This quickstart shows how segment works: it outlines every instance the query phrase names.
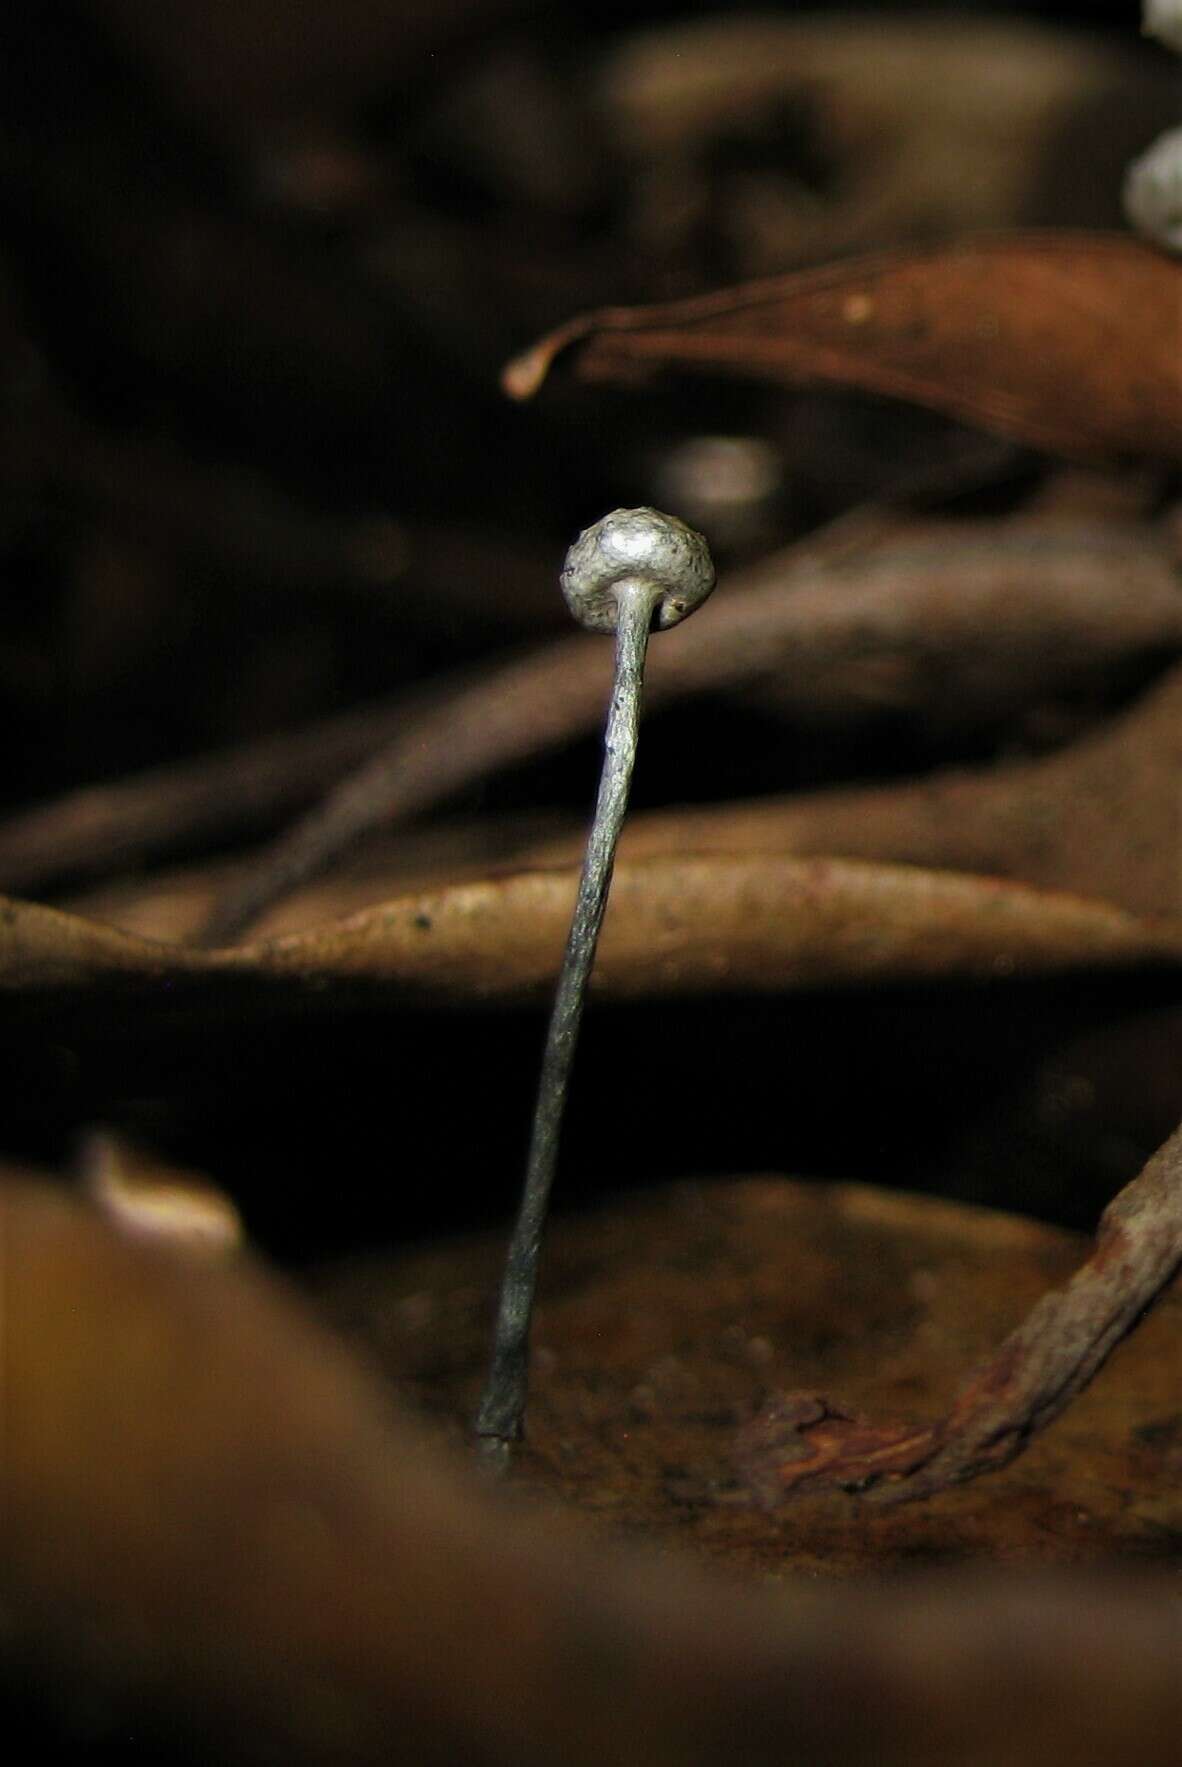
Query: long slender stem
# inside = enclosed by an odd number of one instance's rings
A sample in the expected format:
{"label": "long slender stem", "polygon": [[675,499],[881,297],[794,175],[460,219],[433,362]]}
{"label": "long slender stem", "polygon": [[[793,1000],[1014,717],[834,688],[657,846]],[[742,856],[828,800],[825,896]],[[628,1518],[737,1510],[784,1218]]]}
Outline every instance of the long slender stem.
{"label": "long slender stem", "polygon": [[585,854],[574,913],[561,968],[543,1057],[523,1194],[503,1276],[490,1372],[474,1426],[485,1459],[501,1467],[507,1463],[510,1444],[520,1438],[528,1384],[528,1344],[541,1242],[556,1164],[567,1089],[590,975],[607,900],[618,839],[627,807],[636,751],[644,665],[654,602],[653,589],[641,579],[618,584],[615,671],[605,738],[605,756],[594,819]]}

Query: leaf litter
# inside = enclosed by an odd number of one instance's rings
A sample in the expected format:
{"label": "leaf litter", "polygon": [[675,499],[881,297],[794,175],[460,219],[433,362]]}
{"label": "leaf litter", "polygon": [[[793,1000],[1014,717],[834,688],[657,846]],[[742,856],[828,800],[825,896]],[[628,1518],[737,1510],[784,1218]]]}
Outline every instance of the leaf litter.
{"label": "leaf litter", "polygon": [[[1000,978],[1180,962],[1182,923],[1145,919],[1106,902],[968,875],[837,859],[718,855],[623,862],[618,868],[593,985],[602,996],[624,999],[893,982],[945,976]],[[35,1016],[68,999],[135,995],[143,1012],[223,1011],[228,990],[277,1010],[300,1008],[310,996],[331,1009],[344,997],[381,989],[386,997],[439,1005],[504,1003],[541,998],[557,971],[575,887],[573,872],[532,872],[430,890],[367,909],[343,921],[255,944],[205,951],[150,941],[59,910],[0,898],[0,993],[9,1009]]]}
{"label": "leaf litter", "polygon": [[[650,710],[693,693],[749,688],[754,682],[786,715],[846,726],[888,709],[911,708],[918,717],[988,721],[1141,659],[1170,655],[1182,645],[1182,592],[1167,537],[1128,527],[1012,527],[995,543],[982,528],[964,523],[897,533],[898,517],[874,513],[838,524],[828,542],[813,537],[727,579],[727,592],[652,651],[645,693]],[[459,788],[597,726],[608,663],[597,640],[573,637],[395,702],[216,757],[71,794],[0,823],[0,882],[12,892],[45,885],[58,877],[132,862],[282,814],[331,785],[336,793],[287,834],[249,880],[251,911],[335,858],[365,832],[430,807]],[[223,929],[246,917],[245,883],[218,913]]]}
{"label": "leaf litter", "polygon": [[[667,1467],[658,1528],[723,1560],[773,1572],[776,1587],[742,1587],[696,1563],[620,1542],[629,1506],[648,1526],[654,1505],[632,1446],[703,1404],[642,1309],[632,1353],[659,1352],[624,1430],[600,1428],[581,1317],[606,1324],[604,1388],[629,1379],[619,1283],[664,1224],[684,1265],[666,1281],[733,1384],[749,1385],[752,1307],[783,1310],[792,1285],[769,1278],[794,1243],[807,1294],[816,1293],[844,1233],[877,1247],[886,1279],[931,1265],[937,1298],[964,1264],[975,1296],[1002,1255],[1006,1279],[1022,1290],[1065,1250],[1052,1231],[1000,1218],[980,1240],[943,1204],[910,1221],[904,1200],[757,1184],[675,1193],[606,1233],[587,1221],[559,1258],[555,1350],[541,1408],[559,1427],[539,1444],[565,1488],[603,1478],[596,1539],[552,1504],[491,1493],[410,1413],[416,1385],[440,1395],[442,1362],[462,1339],[461,1386],[476,1374],[484,1318],[456,1284],[493,1275],[495,1248],[406,1266],[415,1287],[385,1294],[384,1356],[402,1391],[394,1396],[371,1348],[359,1352],[255,1260],[209,1261],[128,1239],[63,1190],[9,1169],[0,1184],[0,1226],[6,1251],[6,1449],[0,1467],[6,1533],[0,1573],[6,1611],[5,1660],[23,1693],[54,1700],[56,1732],[89,1749],[135,1736],[164,1748],[182,1711],[191,1758],[282,1759],[307,1767],[388,1762],[392,1735],[407,1759],[596,1764],[608,1759],[758,1763],[806,1752],[857,1767],[914,1761],[917,1736],[947,1759],[998,1758],[1045,1767],[1067,1710],[1093,1750],[1165,1767],[1176,1744],[1177,1597],[1156,1575],[1086,1575],[1098,1535],[1153,1540],[1154,1494],[1175,1452],[1162,1410],[1166,1314],[1151,1323],[1112,1420],[1091,1408],[1098,1482],[1075,1484],[1055,1461],[1031,1494],[1012,1482],[996,1514],[970,1491],[866,1523],[867,1563],[957,1559],[954,1569],[883,1589],[832,1587],[857,1565],[813,1549],[853,1541],[813,1499],[813,1547],[754,1510],[673,1500],[687,1469]],[[1021,1557],[1022,1518],[1043,1562],[1077,1566],[1067,1587],[1028,1567],[1019,1583],[974,1565],[995,1527]],[[1112,1432],[1136,1422],[1145,1504],[1123,1513],[1104,1485],[1116,1462]],[[1067,1476],[1063,1502],[1050,1502],[1045,1486]],[[338,1316],[373,1291],[355,1283]],[[941,1554],[940,1529],[952,1524],[954,1552]],[[731,1312],[740,1273],[748,1294]]]}
{"label": "leaf litter", "polygon": [[[940,1759],[993,1759],[1016,1743],[1042,1766],[1101,1749],[1149,1763],[1177,1747],[1176,1607],[1147,1585],[999,1591],[976,1582],[845,1605],[765,1604],[584,1545],[485,1503],[366,1374],[244,1255],[230,1270],[127,1232],[161,1200],[238,1232],[238,1218],[184,1162],[139,1163],[108,1142],[83,1174],[99,1211],[10,1175],[2,1187],[11,1446],[5,1461],[4,1668],[48,1664],[52,1705],[81,1727],[195,1713],[219,1758],[264,1742],[291,1760],[387,1759],[391,1734],[426,1759],[626,1759],[665,1744],[671,1758],[913,1759],[916,1736]],[[1093,1258],[1050,1229],[850,1187],[802,1190],[781,1180],[682,1188],[556,1233],[550,1324],[523,1487],[581,1496],[608,1526],[693,1539],[754,1570],[857,1568],[978,1552],[1029,1562],[1177,1558],[1177,1367],[1178,1137],[1106,1211]],[[903,715],[939,734],[987,730],[997,759],[956,774],[685,814],[707,850],[625,860],[600,981],[608,998],[1124,969],[1172,990],[1177,966],[1177,675],[1153,676],[1178,653],[1176,551],[1167,527],[1022,535],[998,520],[925,538],[883,500],[766,563],[778,585],[700,653],[669,651],[665,692],[749,695],[793,724],[849,728]],[[942,154],[930,184],[878,155],[888,182],[827,205],[834,253],[893,237],[899,249],[662,306],[608,309],[558,331],[509,377],[524,392],[561,345],[581,376],[633,379],[678,364],[777,387],[821,384],[904,398],[1071,458],[1180,460],[1179,268],[1115,235],[1051,232],[905,245],[974,222]],[[51,104],[8,108],[9,186],[113,323],[116,370],[168,380],[165,408],[203,379],[241,416],[311,438],[310,471],[323,471],[324,439],[387,416],[382,364],[404,367],[408,480],[432,438],[413,416],[427,402],[451,472],[489,474],[481,425],[453,422],[464,389],[387,323],[390,289],[416,314],[414,250],[369,249],[383,226],[402,244],[406,214],[375,203],[328,276],[305,277],[280,232],[202,210],[162,141],[158,187],[123,190],[137,130],[63,129]],[[556,959],[573,879],[539,871],[409,887],[349,921],[215,951],[154,944],[80,916],[11,899],[0,907],[0,989],[17,1036],[61,1018],[67,1044],[89,1010],[106,1036],[132,1002],[145,1034],[166,1037],[172,1015],[346,1005],[355,987],[391,1005],[487,1006],[543,994]],[[61,799],[8,824],[0,849],[16,890],[271,825],[342,786],[301,865],[326,867],[347,842],[597,723],[582,694],[593,674],[572,646],[471,674],[278,741]],[[14,506],[80,495],[93,528],[59,571],[81,656],[113,596],[167,620],[186,604],[151,548],[201,553],[207,508],[237,498],[246,547],[214,546],[223,577],[251,564],[252,536],[294,547],[268,580],[308,588],[309,549],[353,597],[404,569],[403,524],[311,518],[247,469],[207,473],[63,423],[5,277],[4,330],[14,364]],[[494,1250],[453,1244],[402,1266],[397,1306],[367,1315],[400,1385],[458,1437],[479,1371]],[[589,252],[557,282],[545,250],[518,252],[521,186],[503,160],[516,282],[615,299]],[[1024,755],[1028,731],[1077,691],[1086,703],[1058,754]],[[775,206],[735,203],[737,255],[776,248]],[[1047,127],[1062,89],[1043,65],[1006,135]],[[1008,140],[983,180],[1004,224],[1029,206],[1009,177]],[[130,616],[94,680],[116,681],[143,635]],[[1155,1296],[1159,1304],[1119,1363],[1062,1416]],[[493,263],[469,232],[461,250],[437,232],[428,261]],[[24,650],[19,619],[3,658],[15,683],[54,646]],[[145,542],[103,549],[134,514],[143,477]],[[49,67],[57,38],[22,25],[18,41]],[[844,1494],[851,1488],[934,1500],[898,1510]],[[684,285],[684,265],[653,264],[649,291]],[[464,290],[438,328],[454,363]],[[282,678],[255,651],[249,694]],[[628,102],[609,55],[599,99]],[[342,141],[337,171],[378,166]],[[301,870],[281,863],[267,886],[277,900]],[[955,131],[955,102],[914,120]],[[119,226],[94,228],[108,186]],[[694,1305],[708,1340],[685,1352]],[[490,695],[525,686],[498,717]],[[1104,93],[1082,78],[1067,105]]]}
{"label": "leaf litter", "polygon": [[569,354],[583,379],[610,379],[668,366],[752,376],[788,385],[837,384],[911,400],[1068,458],[1152,457],[1182,461],[1182,364],[1178,351],[1182,269],[1161,253],[1123,236],[1061,231],[987,237],[830,265],[682,301],[644,308],[607,308],[567,322],[513,361],[502,382],[515,399],[533,396],[558,357]]}

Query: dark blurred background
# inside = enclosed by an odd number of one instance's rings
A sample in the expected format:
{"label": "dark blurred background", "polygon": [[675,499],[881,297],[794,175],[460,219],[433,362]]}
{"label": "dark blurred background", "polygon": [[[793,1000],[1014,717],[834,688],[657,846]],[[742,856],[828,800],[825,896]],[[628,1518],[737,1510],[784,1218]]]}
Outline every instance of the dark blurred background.
{"label": "dark blurred background", "polygon": [[[1131,5],[813,9],[455,0],[172,0],[42,0],[0,18],[0,805],[8,815],[71,790],[294,728],[564,629],[555,571],[576,529],[617,503],[667,504],[707,529],[724,573],[939,461],[963,438],[950,423],[864,397],[779,392],[700,376],[621,390],[554,382],[533,405],[513,406],[497,386],[504,360],[552,324],[600,303],[667,299],[875,247],[1006,225],[1120,226],[1120,169],[1176,116],[1175,62],[1139,37]],[[1084,1225],[1165,1130],[1162,1088],[1131,1086],[1064,1121],[1031,1108],[1030,1081],[1067,1044],[1136,1014],[1147,1049],[1166,987],[1085,979],[1055,984],[597,1009],[589,1015],[562,1165],[565,1201],[675,1174],[775,1170],[931,1187]],[[147,1036],[113,1005],[98,1029],[69,1022],[32,1034],[6,1019],[0,1153],[68,1163],[87,1124],[113,1122],[228,1185],[266,1245],[288,1258],[505,1217],[518,1184],[542,1030],[541,1014],[373,1012]],[[1006,727],[934,732],[901,719],[850,732],[798,729],[765,705],[732,697],[654,716],[642,741],[637,806],[754,795],[1011,754],[1037,738]],[[453,799],[440,818],[583,812],[593,794],[597,743],[590,738]],[[1002,471],[949,500],[949,511],[985,515],[1015,506],[1050,466],[1012,450]],[[654,1045],[677,1048],[685,1090],[675,1112],[647,1108],[644,1061]],[[100,856],[39,894],[64,904],[137,873]],[[624,1051],[636,1061],[631,1131],[624,1145],[599,1100]],[[241,830],[168,852],[171,867],[240,858]]]}

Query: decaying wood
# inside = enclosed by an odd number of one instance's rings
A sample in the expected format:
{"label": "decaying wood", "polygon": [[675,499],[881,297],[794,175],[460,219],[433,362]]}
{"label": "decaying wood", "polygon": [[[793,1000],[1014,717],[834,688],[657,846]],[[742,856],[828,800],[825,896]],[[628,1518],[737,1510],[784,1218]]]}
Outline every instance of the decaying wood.
{"label": "decaying wood", "polygon": [[668,1763],[670,1767],[810,1758],[843,1767],[913,1767],[922,1760],[1060,1767],[1121,1757],[1159,1767],[1174,1759],[1178,1711],[1176,1594],[1158,1581],[970,1577],[846,1591],[804,1582],[745,1592],[690,1565],[592,1542],[572,1521],[529,1513],[482,1488],[393,1406],[387,1388],[260,1269],[198,1263],[120,1238],[60,1191],[8,1177],[0,1201],[5,1267],[6,1452],[0,1464],[5,1528],[0,1550],[0,1674],[27,1699],[39,1693],[57,1737],[90,1748],[135,1734],[201,1759],[361,1767],[398,1757],[424,1763]]}
{"label": "decaying wood", "polygon": [[809,1489],[838,1488],[872,1493],[878,1501],[895,1502],[924,1497],[1007,1464],[1081,1392],[1182,1266],[1182,1133],[1180,1129],[1102,1214],[1093,1256],[1063,1290],[1047,1294],[993,1355],[968,1375],[948,1415],[935,1424],[876,1423],[823,1396],[797,1392],[775,1398],[746,1432],[740,1451],[741,1465],[766,1499]]}

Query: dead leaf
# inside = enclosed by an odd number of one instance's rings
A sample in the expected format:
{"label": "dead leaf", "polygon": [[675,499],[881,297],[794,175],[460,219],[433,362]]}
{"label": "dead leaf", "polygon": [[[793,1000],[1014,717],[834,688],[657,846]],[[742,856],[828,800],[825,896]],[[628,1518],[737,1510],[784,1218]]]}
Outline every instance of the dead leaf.
{"label": "dead leaf", "polygon": [[[527,812],[488,819],[431,822],[362,842],[324,875],[292,891],[261,916],[252,933],[252,943],[325,924],[398,897],[441,886],[480,881],[495,875],[527,868],[531,851],[552,846],[560,834],[571,835],[570,852],[579,862],[581,825],[570,816]],[[67,895],[54,904],[84,918],[103,922],[144,937],[171,943],[195,942],[216,901],[225,898],[241,879],[244,861],[230,857],[115,880]],[[569,862],[567,853],[548,867]]]}
{"label": "dead leaf", "polygon": [[[885,1508],[818,1485],[799,1490],[789,1516],[758,1500],[783,1501],[783,1456],[768,1455],[754,1490],[749,1455],[736,1467],[738,1434],[779,1389],[846,1393],[850,1410],[889,1410],[931,1423],[949,1411],[963,1377],[1076,1273],[1087,1254],[1086,1237],[1013,1215],[856,1184],[813,1184],[763,1177],[666,1186],[552,1222],[543,1259],[526,1438],[514,1479],[532,1493],[557,1494],[608,1534],[625,1530],[759,1576],[792,1566],[825,1579],[977,1558],[1058,1565],[1177,1559],[1182,1547],[1182,1428],[1175,1370],[1182,1350],[1182,1292],[1168,1291],[1104,1373],[1020,1458],[979,1482],[941,1491],[922,1504]],[[461,1440],[480,1389],[503,1235],[483,1234],[389,1255],[364,1256],[322,1277],[334,1316],[380,1354],[390,1375],[446,1439]],[[822,1406],[813,1398],[800,1421],[820,1422]]]}
{"label": "dead leaf", "polygon": [[1022,1452],[1032,1437],[1056,1419],[1089,1383],[1182,1267],[1182,1133],[1179,1129],[1103,1212],[1093,1254],[1062,1289],[1043,1295],[1020,1325],[964,1379],[947,1414],[933,1422],[875,1423],[819,1395],[798,1392],[774,1399],[743,1435],[740,1462],[767,1499],[805,1489],[873,1490],[876,1499],[890,1503],[925,1497],[1005,1465]]}
{"label": "dead leaf", "polygon": [[[1053,1767],[1115,1757],[1165,1767],[1177,1744],[1177,1603],[1159,1581],[979,1577],[847,1592],[807,1582],[747,1591],[677,1560],[605,1547],[572,1522],[497,1500],[391,1405],[386,1387],[261,1269],[201,1264],[123,1239],[59,1191],[8,1176],[0,1193],[0,1236],[5,1258],[5,1453],[1,1460],[0,1677],[41,1703],[41,1735],[85,1752],[142,1741],[154,1758],[351,1767],[401,1760],[478,1767],[667,1763],[669,1767],[754,1767],[799,1756],[844,1767],[912,1767],[922,1759]],[[1151,1403],[1143,1452],[1157,1466],[1172,1452]]]}
{"label": "dead leaf", "polygon": [[[1046,887],[1084,890],[1140,914],[1173,916],[1182,912],[1182,795],[1182,670],[1175,669],[1124,714],[1051,755],[982,768],[944,769],[926,778],[883,786],[838,788],[795,797],[692,808],[635,818],[624,832],[620,852],[629,859],[673,851],[831,853],[1016,878]],[[557,863],[577,844],[569,840],[534,849],[535,863]]]}
{"label": "dead leaf", "polygon": [[[933,722],[973,721],[1103,673],[1114,657],[1170,652],[1179,641],[1182,600],[1172,560],[1141,534],[1047,532],[1040,526],[1028,534],[1014,527],[982,544],[980,530],[885,548],[851,565],[817,568],[817,539],[756,565],[659,647],[647,665],[646,703],[744,684],[768,685],[780,708],[852,724],[884,709],[924,708]],[[327,865],[371,828],[401,818],[467,783],[602,721],[609,659],[598,641],[575,638],[444,687],[393,739],[254,861],[201,928],[201,942],[221,945],[239,938],[265,908]],[[28,847],[29,821],[12,832]]]}
{"label": "dead leaf", "polygon": [[507,366],[502,380],[509,395],[524,399],[535,393],[558,355],[573,350],[575,369],[585,379],[616,379],[665,365],[705,369],[796,386],[825,382],[909,399],[1042,449],[1072,457],[1153,457],[1182,461],[1182,268],[1161,253],[1124,236],[1065,232],[1010,234],[847,261],[659,306],[600,309],[561,326]]}
{"label": "dead leaf", "polygon": [[[1007,524],[996,534],[978,524],[919,524],[907,529],[879,510],[796,544],[733,576],[696,618],[651,647],[645,698],[649,709],[687,694],[759,686],[784,711],[808,721],[853,724],[889,707],[935,723],[987,721],[1048,694],[1084,685],[1120,665],[1174,650],[1181,640],[1182,598],[1170,545],[1154,531],[1119,526]],[[430,689],[215,755],[66,794],[0,822],[0,881],[10,892],[28,891],[71,872],[104,872],[202,838],[223,839],[331,795],[250,868],[251,902],[275,885],[272,866],[308,876],[370,827],[387,827],[469,783],[602,723],[611,656],[599,639],[569,637],[524,656],[445,678]]]}
{"label": "dead leaf", "polygon": [[[1104,902],[979,877],[834,859],[764,857],[657,858],[618,866],[592,986],[603,996],[622,999],[881,983],[946,976],[998,978],[1182,961],[1182,923],[1148,921]],[[429,890],[368,909],[342,922],[260,943],[209,952],[156,943],[53,909],[0,897],[0,994],[24,1015],[78,997],[135,999],[166,1016],[186,1007],[224,1012],[250,1004],[292,1008],[373,992],[424,1003],[507,1002],[544,997],[556,973],[573,906],[576,873],[539,871]]]}
{"label": "dead leaf", "polygon": [[[1182,842],[1182,805],[1176,785],[1182,773],[1182,672],[1175,669],[1130,708],[1052,755],[973,768],[942,769],[923,779],[633,814],[625,828],[620,851],[626,861],[671,854],[841,854],[846,857],[964,871],[1090,894],[1139,914],[1173,916],[1182,912],[1176,856]],[[412,829],[368,843],[325,880],[296,889],[263,917],[258,936],[293,932],[431,884],[476,880],[494,869],[578,864],[585,834],[571,819],[524,816]],[[179,941],[194,935],[214,899],[236,882],[233,867],[198,867],[92,891],[72,903],[76,912],[152,937]]]}

